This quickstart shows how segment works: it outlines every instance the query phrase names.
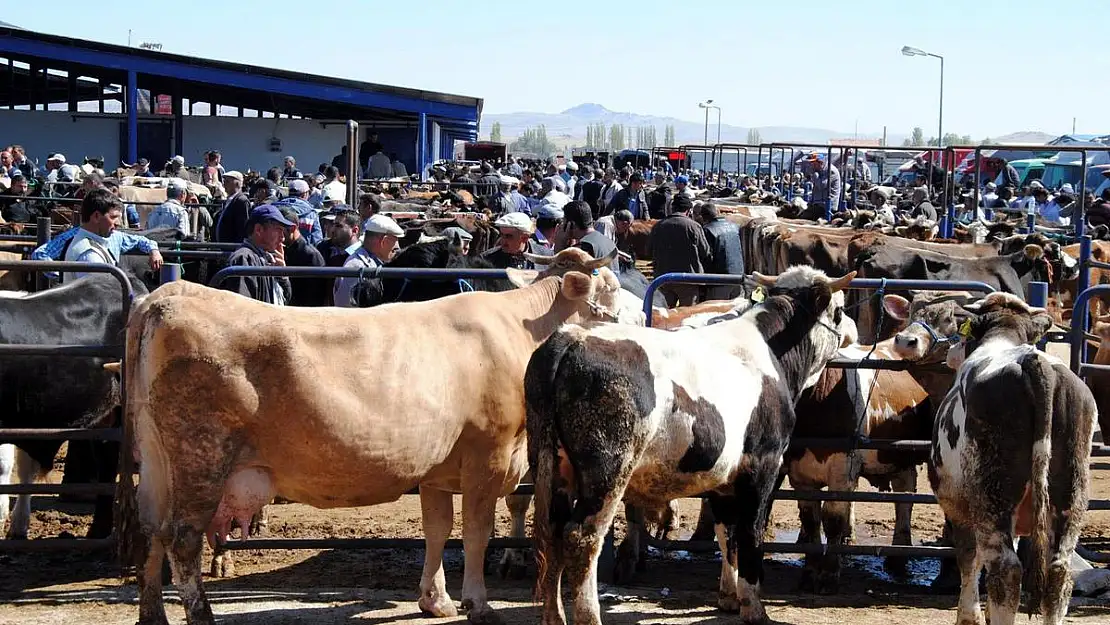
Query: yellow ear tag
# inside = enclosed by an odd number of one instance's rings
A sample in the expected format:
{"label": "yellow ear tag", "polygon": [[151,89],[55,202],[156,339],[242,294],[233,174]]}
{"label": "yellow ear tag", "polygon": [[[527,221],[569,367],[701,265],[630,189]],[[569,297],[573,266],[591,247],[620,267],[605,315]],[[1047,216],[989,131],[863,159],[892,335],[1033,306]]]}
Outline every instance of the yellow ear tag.
{"label": "yellow ear tag", "polygon": [[759,303],[763,302],[766,298],[766,293],[763,287],[759,287],[753,291],[750,298],[752,302]]}
{"label": "yellow ear tag", "polygon": [[971,320],[967,318],[960,327],[959,332],[960,336],[966,339],[971,335]]}

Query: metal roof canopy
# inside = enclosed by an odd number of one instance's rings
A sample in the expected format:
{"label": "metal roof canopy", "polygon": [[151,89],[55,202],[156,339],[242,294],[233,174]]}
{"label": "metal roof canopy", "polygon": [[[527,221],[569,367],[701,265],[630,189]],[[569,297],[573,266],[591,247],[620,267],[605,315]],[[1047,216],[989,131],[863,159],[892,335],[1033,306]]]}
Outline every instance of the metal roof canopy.
{"label": "metal roof canopy", "polygon": [[[58,36],[0,26],[0,56],[39,67],[75,71],[82,76],[95,76],[104,84],[127,85],[128,72],[135,72],[139,89],[227,106],[271,111],[307,117],[400,120],[417,120],[421,114],[444,125],[477,126],[483,103],[477,98],[362,82],[187,56]],[[16,74],[23,73],[22,80],[0,81],[0,100],[5,104],[30,104],[15,101],[31,87],[28,69],[15,69]],[[67,78],[47,75],[45,94],[51,99]],[[43,93],[41,86],[36,86],[40,98]]]}

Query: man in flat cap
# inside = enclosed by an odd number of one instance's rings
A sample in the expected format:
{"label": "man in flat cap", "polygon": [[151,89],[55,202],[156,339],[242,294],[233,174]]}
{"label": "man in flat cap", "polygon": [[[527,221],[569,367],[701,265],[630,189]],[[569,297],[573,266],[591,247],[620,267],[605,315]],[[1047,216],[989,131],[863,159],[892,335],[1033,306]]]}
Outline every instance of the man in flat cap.
{"label": "man in flat cap", "polygon": [[[365,268],[370,269],[383,266],[399,251],[399,241],[404,235],[404,230],[391,218],[385,215],[378,214],[370,217],[362,225],[363,238],[361,244],[355,249],[350,250],[350,255],[344,265],[345,268]],[[341,307],[359,307],[360,302],[353,301],[353,290],[359,282],[359,277],[344,277],[336,280],[333,293],[334,305]],[[380,278],[365,279],[366,284],[359,286],[364,294],[361,304],[371,304],[379,301],[382,289]]]}

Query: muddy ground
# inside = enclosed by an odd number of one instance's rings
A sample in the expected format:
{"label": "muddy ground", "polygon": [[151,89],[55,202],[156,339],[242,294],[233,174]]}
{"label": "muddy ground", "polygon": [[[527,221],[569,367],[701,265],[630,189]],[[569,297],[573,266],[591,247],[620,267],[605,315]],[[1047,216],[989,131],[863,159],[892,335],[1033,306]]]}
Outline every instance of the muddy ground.
{"label": "muddy ground", "polygon": [[[451,620],[422,618],[415,604],[423,554],[419,551],[260,550],[235,552],[236,577],[228,579],[205,578],[215,611],[225,623],[385,623],[390,622],[443,623]],[[908,578],[891,578],[876,558],[849,558],[838,596],[817,596],[797,593],[801,562],[795,555],[768,556],[765,588],[769,616],[777,623],[815,624],[851,622],[855,625],[920,625],[946,622],[955,618],[955,597],[933,594],[928,586],[938,567],[935,559],[914,560]],[[103,554],[13,554],[0,556],[0,623],[97,623],[101,625],[131,624],[137,617],[134,580],[119,578],[117,567]],[[646,572],[629,587],[602,587],[607,623],[725,623],[735,619],[713,608],[719,567],[719,556],[653,552]],[[270,506],[267,537],[421,537],[420,509],[417,497],[408,495],[397,502],[371,508],[320,510],[297,504]],[[92,517],[90,504],[60,502],[54,497],[35,498],[31,539],[68,533],[82,535]],[[493,565],[487,579],[491,599],[509,624],[538,622],[538,608],[530,601],[531,580],[500,580]],[[881,504],[856,504],[857,543],[889,543],[893,528],[893,506]],[[920,505],[913,510],[914,543],[928,543],[939,536],[942,518],[936,505]],[[773,514],[775,540],[793,541],[798,527],[796,502],[777,502]],[[1073,623],[1110,623],[1110,606],[1077,599],[1068,620]],[[1089,512],[1085,540],[1110,539],[1110,512]],[[447,552],[448,587],[457,602],[461,586],[462,550]],[[690,533],[697,521],[698,502],[683,500],[680,532]],[[1110,499],[1110,471],[1093,472],[1093,498]],[[173,588],[166,591],[172,622],[184,622]],[[498,515],[498,535],[507,535],[509,516],[502,503]],[[1095,466],[1110,470],[1110,463],[1099,462]]]}

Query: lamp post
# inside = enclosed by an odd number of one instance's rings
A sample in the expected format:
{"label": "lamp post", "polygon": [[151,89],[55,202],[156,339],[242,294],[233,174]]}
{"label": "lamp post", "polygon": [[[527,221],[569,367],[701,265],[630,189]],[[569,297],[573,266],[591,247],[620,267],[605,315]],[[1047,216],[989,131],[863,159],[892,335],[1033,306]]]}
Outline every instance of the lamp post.
{"label": "lamp post", "polygon": [[931,53],[915,48],[909,46],[905,46],[901,49],[901,53],[906,56],[926,56],[936,58],[940,60],[940,90],[938,120],[938,147],[942,147],[943,139],[943,104],[944,82],[944,60],[943,56]]}
{"label": "lamp post", "polygon": [[721,110],[719,106],[712,104],[713,100],[709,99],[704,102],[699,102],[698,107],[705,109],[705,124],[704,141],[703,145],[708,145],[708,118],[710,109],[716,109],[718,113],[717,126],[717,143],[720,144],[721,122]]}

